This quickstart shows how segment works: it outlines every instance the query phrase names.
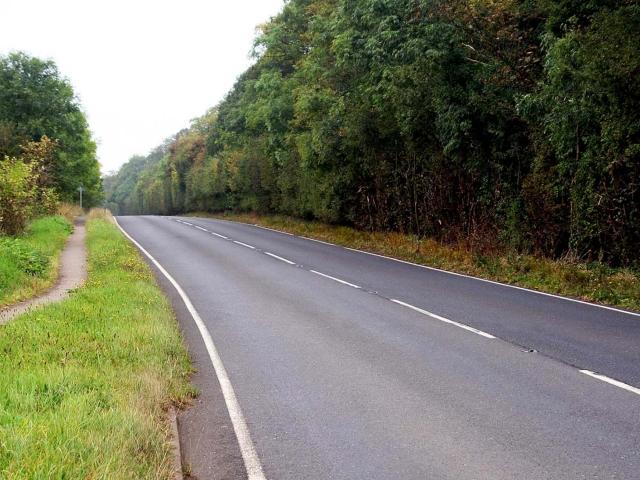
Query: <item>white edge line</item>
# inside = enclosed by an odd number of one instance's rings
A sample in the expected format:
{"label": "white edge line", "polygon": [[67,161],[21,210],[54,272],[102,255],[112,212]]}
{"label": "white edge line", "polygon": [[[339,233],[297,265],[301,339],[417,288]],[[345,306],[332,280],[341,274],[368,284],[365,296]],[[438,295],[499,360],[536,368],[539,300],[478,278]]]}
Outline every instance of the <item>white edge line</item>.
{"label": "white edge line", "polygon": [[[618,308],[585,301],[519,286],[513,285],[465,274],[450,271],[416,263],[384,255],[335,244],[299,235],[293,236],[333,246],[340,247],[351,251],[374,256],[426,269],[466,278],[510,288],[516,289],[563,300],[617,312],[634,316],[640,317],[640,313],[624,310]],[[246,223],[229,220],[223,220],[228,222],[247,225],[252,225]],[[289,235],[293,235],[289,233],[273,229],[269,229],[277,232]],[[259,227],[263,229],[268,227]]]}
{"label": "white edge line", "polygon": [[291,265],[295,265],[295,262],[289,260],[285,258],[279,256],[272,253],[268,252],[265,251],[264,253],[269,256],[273,258],[281,261]]}
{"label": "white edge line", "polygon": [[325,241],[304,236],[299,236],[297,237],[301,238],[315,242],[336,247],[339,245]]}
{"label": "white edge line", "polygon": [[[335,244],[303,236],[290,234],[281,230],[269,229],[277,232],[329,245],[368,255],[374,256],[418,267],[451,275],[467,278],[483,282],[546,296],[562,300],[576,303],[638,317],[640,317],[640,313],[624,310],[618,308],[585,301],[519,286],[513,285],[465,274],[450,271],[416,263],[384,255]],[[229,220],[222,220],[224,221],[237,224],[259,226],[257,225]],[[259,228],[268,228],[263,226]]]}
{"label": "white edge line", "polygon": [[461,323],[451,320],[428,311],[396,299],[390,299],[390,301],[403,306],[411,309],[420,313],[438,320],[458,327],[474,333],[489,339],[496,339],[496,337],[490,334],[485,332]]}
{"label": "white edge line", "polygon": [[378,257],[406,264],[422,268],[447,274],[471,279],[483,282],[533,293],[581,304],[592,307],[595,307],[630,315],[640,317],[640,313],[633,312],[609,306],[593,303],[559,295],[518,286],[464,274],[441,269],[395,258],[349,247],[342,247],[348,250],[364,254]]}
{"label": "white edge line", "polygon": [[594,378],[631,392],[640,395],[640,388],[634,387],[622,382],[611,378],[604,375],[598,374],[589,370],[582,369],[580,372]]}
{"label": "white edge line", "polygon": [[282,231],[267,227],[255,224],[249,224],[251,225],[258,228],[267,230],[278,233],[290,236],[294,236],[294,234],[287,232]]}
{"label": "white edge line", "polygon": [[313,270],[309,270],[310,272],[318,275],[332,280],[340,283],[357,289],[361,289],[361,287],[357,285],[351,283],[332,276]]}
{"label": "white edge line", "polygon": [[255,247],[251,245],[249,245],[245,243],[235,240],[232,242],[242,246],[252,249],[255,249]]}
{"label": "white edge line", "polygon": [[157,268],[169,281],[177,291],[197,326],[202,337],[217,376],[239,445],[249,480],[266,480],[260,461],[251,438],[249,430],[231,382],[211,336],[206,326],[187,295],[178,283],[162,266],[159,262],[122,228],[114,217],[117,226],[122,232],[144,255],[148,257]]}

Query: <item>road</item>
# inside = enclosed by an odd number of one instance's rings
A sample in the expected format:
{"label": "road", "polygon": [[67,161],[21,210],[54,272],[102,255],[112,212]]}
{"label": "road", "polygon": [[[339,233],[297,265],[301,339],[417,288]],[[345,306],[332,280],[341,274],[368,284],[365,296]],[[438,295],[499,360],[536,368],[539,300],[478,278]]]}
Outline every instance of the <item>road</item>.
{"label": "road", "polygon": [[[577,302],[425,268],[248,225],[201,218],[143,216],[117,218],[122,228],[157,261],[189,298],[224,367],[222,382],[200,330],[171,282],[159,274],[160,282],[170,296],[197,368],[194,381],[202,393],[195,405],[180,416],[180,432],[185,464],[197,479],[247,478],[245,464],[256,479],[528,479],[640,479],[640,389],[640,322],[638,315]],[[250,469],[253,458],[261,472]],[[229,403],[229,387],[236,403]]]}

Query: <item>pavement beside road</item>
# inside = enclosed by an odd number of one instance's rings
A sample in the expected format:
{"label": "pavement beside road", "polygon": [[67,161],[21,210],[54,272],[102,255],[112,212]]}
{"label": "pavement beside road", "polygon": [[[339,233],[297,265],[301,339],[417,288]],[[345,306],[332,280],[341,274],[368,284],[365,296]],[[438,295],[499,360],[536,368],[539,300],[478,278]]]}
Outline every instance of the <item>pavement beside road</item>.
{"label": "pavement beside road", "polygon": [[70,291],[82,285],[87,277],[87,256],[85,242],[85,217],[78,217],[74,223],[74,231],[69,237],[60,257],[60,266],[57,280],[53,287],[43,294],[0,310],[0,324],[6,323],[17,316],[37,307],[45,304],[59,301],[67,297]]}

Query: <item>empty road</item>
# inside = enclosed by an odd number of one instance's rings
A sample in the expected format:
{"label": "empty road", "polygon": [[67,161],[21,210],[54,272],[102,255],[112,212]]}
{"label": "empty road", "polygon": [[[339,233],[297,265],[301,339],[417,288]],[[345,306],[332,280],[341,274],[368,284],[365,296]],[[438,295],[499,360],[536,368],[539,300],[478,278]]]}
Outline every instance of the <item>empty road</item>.
{"label": "empty road", "polygon": [[249,225],[202,218],[131,216],[117,218],[124,231],[155,259],[159,280],[172,301],[197,369],[194,380],[201,393],[194,405],[178,418],[185,469],[198,479],[430,479],[474,480],[527,479],[640,479],[640,328],[640,315],[586,304],[421,267]]}

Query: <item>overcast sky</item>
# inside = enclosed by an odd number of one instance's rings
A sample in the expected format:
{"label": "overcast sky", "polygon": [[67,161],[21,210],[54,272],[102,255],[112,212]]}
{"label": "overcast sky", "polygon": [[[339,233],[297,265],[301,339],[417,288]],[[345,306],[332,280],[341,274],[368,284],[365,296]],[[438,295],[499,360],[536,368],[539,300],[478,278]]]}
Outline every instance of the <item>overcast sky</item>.
{"label": "overcast sky", "polygon": [[105,173],[116,169],[132,155],[147,153],[166,138],[189,124],[189,120],[202,114],[221,100],[237,78],[251,63],[249,55],[256,32],[256,27],[278,13],[283,5],[283,0],[111,0],[107,1],[67,0],[1,0],[0,55],[19,50],[35,56],[55,60],[62,74],[70,80],[87,114],[90,126],[98,145],[99,160]]}

